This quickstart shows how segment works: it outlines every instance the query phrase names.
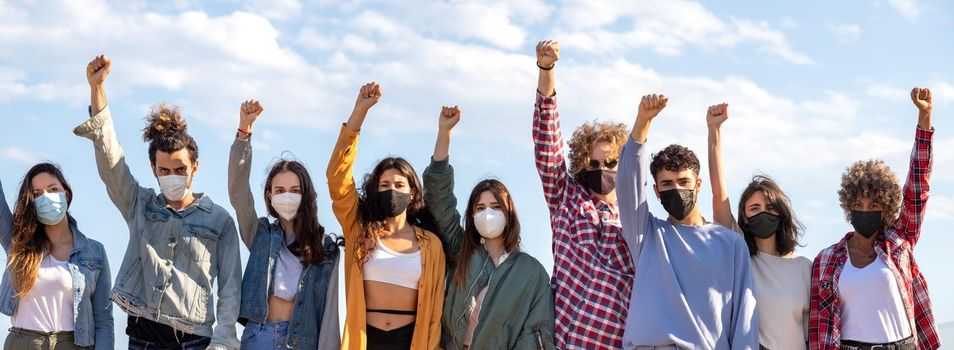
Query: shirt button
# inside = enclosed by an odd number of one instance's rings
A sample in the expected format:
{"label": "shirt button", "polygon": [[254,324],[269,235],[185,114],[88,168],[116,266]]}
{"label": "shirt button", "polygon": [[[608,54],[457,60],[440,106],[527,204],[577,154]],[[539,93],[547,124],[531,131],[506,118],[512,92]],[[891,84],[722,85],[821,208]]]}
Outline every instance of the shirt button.
{"label": "shirt button", "polygon": [[171,261],[168,261],[168,259],[165,263],[166,266],[171,266]]}

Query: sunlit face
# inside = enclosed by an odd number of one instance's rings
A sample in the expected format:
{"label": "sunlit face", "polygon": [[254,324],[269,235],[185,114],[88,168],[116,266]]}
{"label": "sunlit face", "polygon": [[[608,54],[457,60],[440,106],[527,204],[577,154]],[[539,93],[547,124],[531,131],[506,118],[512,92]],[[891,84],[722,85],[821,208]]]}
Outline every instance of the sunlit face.
{"label": "sunlit face", "polygon": [[300,194],[302,193],[300,177],[292,171],[282,171],[274,176],[271,182],[271,186],[269,189],[271,195],[275,195],[285,193],[293,193]]}
{"label": "sunlit face", "polygon": [[411,188],[408,179],[396,169],[392,168],[384,171],[379,178],[378,189],[379,192],[387,191],[392,189],[403,193],[411,194]]}
{"label": "sunlit face", "polygon": [[56,193],[65,191],[64,187],[58,178],[49,173],[44,172],[36,175],[31,181],[32,193],[35,199],[47,193]]}
{"label": "sunlit face", "polygon": [[684,169],[677,172],[662,169],[655,176],[655,181],[654,189],[658,198],[659,192],[675,189],[683,189],[696,190],[701,186],[702,182],[701,178],[698,177],[692,169]]}
{"label": "sunlit face", "polygon": [[744,215],[748,218],[763,212],[768,212],[774,215],[779,215],[778,209],[769,203],[763,191],[756,191],[745,201],[744,211]]}
{"label": "sunlit face", "polygon": [[612,142],[604,141],[600,141],[593,143],[590,153],[590,161],[586,164],[584,164],[584,170],[590,170],[605,169],[611,171],[616,171],[618,166],[618,154],[617,147]]}
{"label": "sunlit face", "polygon": [[498,201],[491,191],[485,189],[480,195],[478,201],[474,205],[473,212],[478,213],[488,208],[503,211],[503,205],[500,203]]}
{"label": "sunlit face", "polygon": [[194,176],[198,169],[198,161],[192,162],[190,153],[187,147],[172,153],[168,153],[161,151],[156,151],[155,162],[153,168],[154,172],[157,177],[172,175],[186,176],[186,186],[190,188]]}
{"label": "sunlit face", "polygon": [[874,201],[867,197],[861,197],[851,204],[851,210],[860,211],[883,211],[883,207],[881,204]]}

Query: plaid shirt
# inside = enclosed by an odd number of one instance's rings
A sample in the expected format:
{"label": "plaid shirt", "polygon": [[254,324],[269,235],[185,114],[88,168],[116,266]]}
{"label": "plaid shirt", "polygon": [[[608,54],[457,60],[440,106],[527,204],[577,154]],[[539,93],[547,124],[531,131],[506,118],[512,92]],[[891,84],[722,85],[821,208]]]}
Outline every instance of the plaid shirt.
{"label": "plaid shirt", "polygon": [[555,295],[555,333],[557,346],[564,349],[622,349],[622,337],[634,280],[634,267],[630,252],[623,238],[617,206],[594,198],[569,175],[564,155],[564,147],[555,97],[545,97],[537,93],[532,131],[537,169],[542,180],[545,197],[549,209],[553,239],[554,268],[551,282]]}
{"label": "plaid shirt", "polygon": [[[918,349],[922,350],[939,348],[940,343],[928,293],[927,284],[913,256],[913,249],[919,238],[929,190],[929,181],[932,164],[932,142],[933,130],[925,131],[918,129],[915,138],[915,146],[911,155],[910,168],[903,192],[902,210],[894,226],[887,229],[875,243],[876,255],[886,263],[895,276],[913,335],[917,338]],[[810,307],[809,340],[809,349],[828,350],[839,349],[841,338],[841,301],[837,287],[842,269],[847,261],[847,242],[854,232],[847,234],[840,242],[820,252],[813,263]]]}

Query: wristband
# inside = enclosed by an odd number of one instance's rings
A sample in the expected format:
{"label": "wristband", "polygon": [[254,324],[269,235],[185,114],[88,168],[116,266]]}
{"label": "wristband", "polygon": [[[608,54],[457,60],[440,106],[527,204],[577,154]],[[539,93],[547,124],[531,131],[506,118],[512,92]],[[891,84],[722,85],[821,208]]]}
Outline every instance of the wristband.
{"label": "wristband", "polygon": [[555,63],[548,68],[542,67],[538,61],[537,64],[537,65],[539,69],[547,71],[551,70],[555,67]]}

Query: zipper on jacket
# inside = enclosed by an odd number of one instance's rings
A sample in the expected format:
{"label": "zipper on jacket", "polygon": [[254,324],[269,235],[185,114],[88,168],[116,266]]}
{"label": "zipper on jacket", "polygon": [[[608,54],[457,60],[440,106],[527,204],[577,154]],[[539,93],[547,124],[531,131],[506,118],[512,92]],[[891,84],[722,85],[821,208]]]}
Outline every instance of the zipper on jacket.
{"label": "zipper on jacket", "polygon": [[542,333],[539,326],[537,326],[533,328],[533,332],[536,336],[538,347],[541,350],[546,350],[542,336]]}

